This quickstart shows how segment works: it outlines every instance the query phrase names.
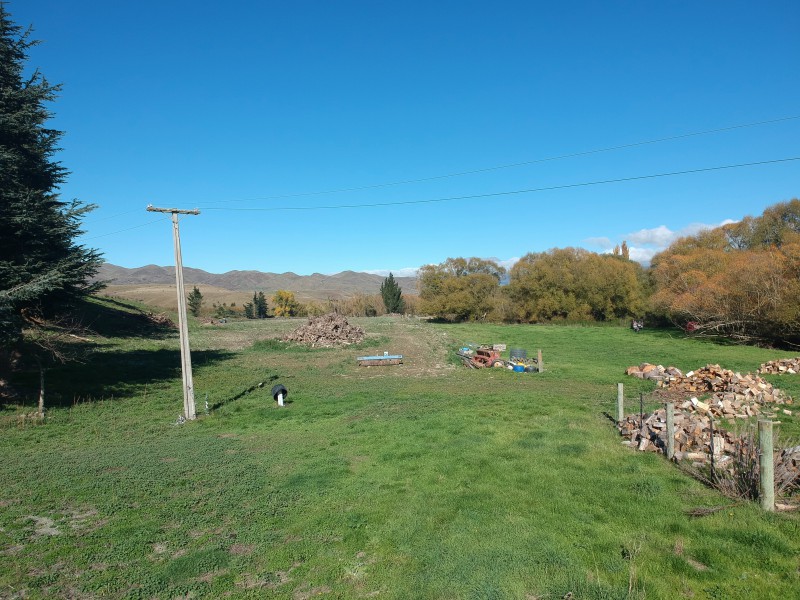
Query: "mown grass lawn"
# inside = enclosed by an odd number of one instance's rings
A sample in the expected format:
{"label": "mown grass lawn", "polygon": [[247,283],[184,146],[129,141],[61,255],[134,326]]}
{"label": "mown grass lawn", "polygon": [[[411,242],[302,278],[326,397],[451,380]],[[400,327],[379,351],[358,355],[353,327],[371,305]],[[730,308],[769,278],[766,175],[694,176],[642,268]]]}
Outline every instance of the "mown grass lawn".
{"label": "mown grass lawn", "polygon": [[[50,373],[49,389],[60,394],[44,425],[19,424],[15,416],[25,407],[7,407],[0,415],[0,597],[7,598],[442,598],[634,598],[800,598],[800,518],[795,513],[766,514],[750,503],[735,504],[684,475],[660,456],[632,452],[623,446],[605,412],[614,413],[617,382],[623,381],[631,403],[649,384],[624,377],[623,368],[646,361],[690,369],[713,363],[744,372],[788,353],[686,340],[680,334],[607,327],[439,325],[404,319],[351,319],[369,332],[368,340],[357,348],[308,350],[270,341],[302,322],[279,320],[235,322],[222,327],[192,326],[198,421],[176,426],[182,402],[177,338],[136,331],[103,338],[87,363]],[[465,369],[452,360],[452,350],[464,343],[496,342],[544,352],[544,374]],[[386,351],[407,355],[403,366],[359,368],[354,356]],[[289,388],[288,406],[278,410],[268,391],[275,381]],[[701,518],[688,517],[689,509],[729,504],[729,508]],[[781,432],[795,437],[799,429],[794,416],[782,416]],[[776,385],[800,392],[795,380],[772,378]]]}

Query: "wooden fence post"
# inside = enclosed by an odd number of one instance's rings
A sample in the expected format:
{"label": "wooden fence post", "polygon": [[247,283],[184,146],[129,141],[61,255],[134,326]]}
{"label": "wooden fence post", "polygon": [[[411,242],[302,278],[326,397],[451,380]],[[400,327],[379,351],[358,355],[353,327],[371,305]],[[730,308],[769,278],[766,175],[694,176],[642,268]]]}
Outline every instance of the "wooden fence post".
{"label": "wooden fence post", "polygon": [[617,383],[617,421],[618,423],[622,421],[624,417],[624,404],[623,383]]}
{"label": "wooden fence post", "polygon": [[643,406],[643,393],[640,392],[639,397],[640,418],[640,422],[639,423],[641,429],[644,425],[644,422],[643,417],[644,413]]}
{"label": "wooden fence post", "polygon": [[544,370],[542,354],[542,350],[540,349],[539,349],[537,355],[538,353],[537,360],[538,368],[538,372],[543,372]]}
{"label": "wooden fence post", "polygon": [[712,483],[716,483],[716,467],[715,458],[716,450],[714,438],[715,434],[713,414],[709,413],[710,442],[710,474]]}
{"label": "wooden fence post", "polygon": [[773,455],[773,430],[771,421],[758,420],[759,446],[760,488],[761,507],[765,510],[770,512],[775,510],[774,460]]}
{"label": "wooden fence post", "polygon": [[675,453],[675,437],[674,414],[674,405],[672,402],[668,402],[665,407],[666,413],[667,441],[667,456],[668,460],[673,460]]}

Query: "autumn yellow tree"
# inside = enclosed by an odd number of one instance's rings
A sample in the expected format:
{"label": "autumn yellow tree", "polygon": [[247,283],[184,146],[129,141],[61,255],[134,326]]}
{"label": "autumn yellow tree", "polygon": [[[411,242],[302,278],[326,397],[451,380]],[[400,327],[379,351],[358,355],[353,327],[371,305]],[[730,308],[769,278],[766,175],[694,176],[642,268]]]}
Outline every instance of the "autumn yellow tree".
{"label": "autumn yellow tree", "polygon": [[633,316],[640,316],[645,310],[644,278],[641,266],[624,258],[620,255],[601,255],[577,248],[563,248],[540,253],[530,253],[518,261],[511,270],[511,279],[507,292],[514,302],[516,319],[523,322],[568,321],[605,321]]}
{"label": "autumn yellow tree", "polygon": [[438,265],[427,265],[421,268],[418,275],[418,283],[420,294],[420,311],[445,319],[453,321],[478,320],[486,318],[493,308],[493,301],[499,289],[499,283],[505,273],[505,269],[493,261],[474,258],[450,258]]}
{"label": "autumn yellow tree", "polygon": [[768,207],[760,217],[746,217],[740,222],[705,231],[678,240],[652,260],[652,275],[656,290],[652,298],[653,306],[682,326],[691,321],[697,333],[722,336],[741,341],[753,341],[780,344],[793,344],[800,341],[800,306],[797,301],[800,290],[800,199]]}
{"label": "autumn yellow tree", "polygon": [[293,292],[284,290],[279,290],[272,296],[273,310],[274,314],[277,318],[281,316],[286,317],[297,316],[300,307]]}

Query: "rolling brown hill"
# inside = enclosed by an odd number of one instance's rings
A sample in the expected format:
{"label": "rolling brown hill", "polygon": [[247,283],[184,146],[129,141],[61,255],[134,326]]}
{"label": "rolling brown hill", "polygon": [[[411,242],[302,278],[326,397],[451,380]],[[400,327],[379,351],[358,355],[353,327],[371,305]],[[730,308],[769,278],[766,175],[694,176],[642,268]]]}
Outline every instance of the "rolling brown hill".
{"label": "rolling brown hill", "polygon": [[[187,287],[196,285],[206,294],[202,286],[214,288],[214,295],[225,296],[225,292],[231,292],[230,298],[252,297],[253,291],[263,291],[268,297],[278,290],[292,291],[301,300],[320,300],[348,298],[360,294],[377,294],[385,277],[361,272],[346,271],[333,275],[315,274],[304,276],[289,272],[280,274],[251,271],[231,271],[221,274],[214,274],[198,269],[184,267],[184,280]],[[104,262],[95,279],[109,283],[110,291],[133,290],[140,296],[160,295],[159,290],[171,287],[174,291],[175,279],[174,267],[164,267],[153,265],[130,269]],[[416,278],[395,277],[404,294],[413,295],[417,293]]]}

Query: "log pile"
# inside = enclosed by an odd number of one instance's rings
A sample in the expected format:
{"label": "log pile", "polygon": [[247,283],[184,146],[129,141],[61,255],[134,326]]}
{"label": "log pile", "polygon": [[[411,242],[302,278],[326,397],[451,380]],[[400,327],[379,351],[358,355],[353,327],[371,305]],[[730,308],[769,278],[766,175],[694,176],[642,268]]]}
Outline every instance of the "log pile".
{"label": "log pile", "polygon": [[[787,415],[792,413],[780,405],[791,405],[793,400],[758,376],[744,375],[712,365],[684,374],[674,367],[645,364],[625,370],[627,374],[645,379],[653,379],[674,394],[685,394],[685,399],[674,402],[675,443],[676,460],[687,459],[701,464],[710,460],[712,450],[718,466],[730,461],[735,448],[736,435],[720,427],[721,420],[744,420],[764,414],[771,418],[780,410]],[[642,451],[664,452],[667,444],[666,410],[662,408],[650,414],[628,416],[618,423],[618,429],[625,439],[624,444]],[[708,396],[703,402],[695,395]]]}
{"label": "log pile", "polygon": [[641,365],[629,367],[626,371],[627,375],[636,377],[640,379],[646,379],[655,381],[662,385],[666,382],[668,383],[674,379],[679,377],[683,377],[683,373],[675,367],[670,366],[666,368],[661,365],[653,365],[649,363],[642,363]]}
{"label": "log pile", "polygon": [[783,404],[792,402],[790,398],[757,375],[748,374],[744,375],[722,368],[718,365],[708,365],[700,369],[682,374],[678,368],[644,363],[637,367],[628,367],[626,374],[640,378],[654,380],[659,386],[667,388],[671,391],[685,393],[689,396],[693,395],[712,394],[718,399],[724,402],[724,416],[736,416],[747,405],[770,403]]}
{"label": "log pile", "polygon": [[[711,419],[707,416],[689,411],[676,405],[674,414],[675,432],[675,457],[678,461],[686,459],[701,463],[709,460],[711,448]],[[665,452],[667,445],[666,409],[660,409],[650,414],[645,414],[642,422],[639,415],[629,415],[617,425],[622,436],[627,439],[622,443],[642,451]],[[733,453],[735,438],[734,434],[719,428],[717,421],[714,421],[714,453],[720,463],[725,461],[719,459],[725,454],[729,455]]]}
{"label": "log pile", "polygon": [[800,373],[800,357],[797,358],[781,359],[770,361],[761,365],[757,372],[760,374],[795,374]]}
{"label": "log pile", "polygon": [[[778,491],[793,491],[800,490],[800,446],[794,446],[780,451],[775,461],[775,466],[776,486]],[[781,486],[778,482],[783,482]]]}
{"label": "log pile", "polygon": [[358,343],[364,340],[365,332],[362,328],[350,325],[343,315],[331,313],[323,316],[309,318],[307,323],[282,338],[283,341],[295,342],[313,347],[335,347]]}

